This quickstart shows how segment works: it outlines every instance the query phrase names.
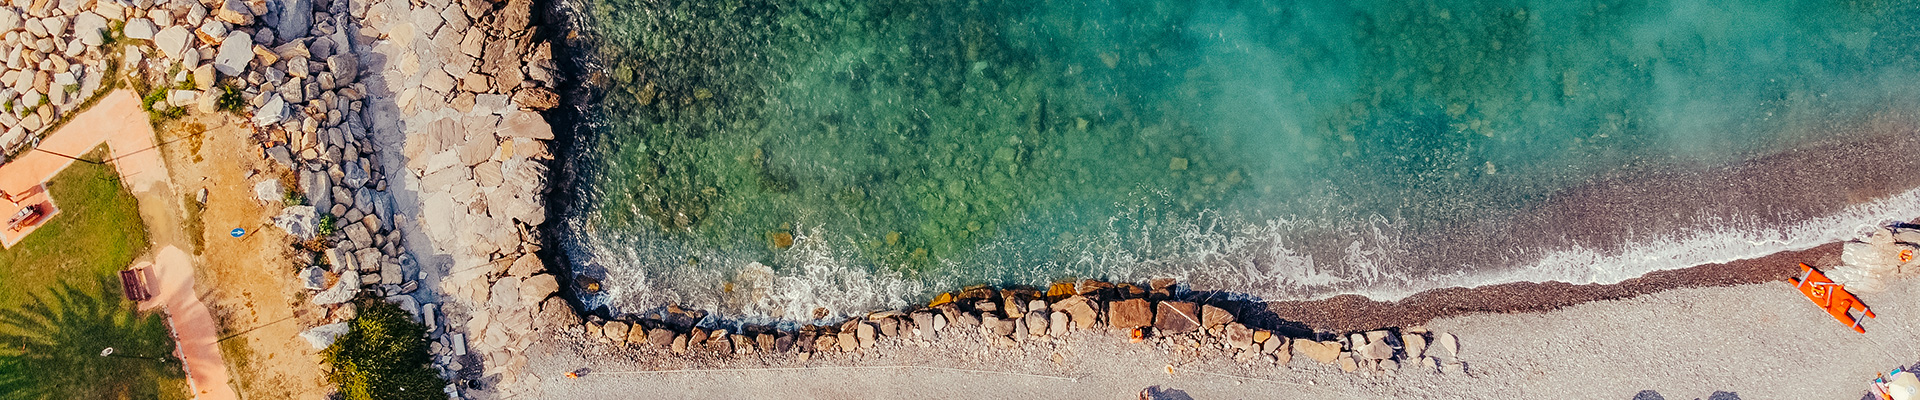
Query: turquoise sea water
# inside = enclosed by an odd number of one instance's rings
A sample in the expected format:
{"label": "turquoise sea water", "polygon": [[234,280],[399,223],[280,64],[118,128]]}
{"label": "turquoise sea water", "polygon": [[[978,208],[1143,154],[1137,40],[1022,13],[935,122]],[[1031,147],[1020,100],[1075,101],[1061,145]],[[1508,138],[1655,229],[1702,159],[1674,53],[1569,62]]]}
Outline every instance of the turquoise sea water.
{"label": "turquoise sea water", "polygon": [[[1920,9],[1906,2],[1838,1],[1176,1],[1172,0],[782,1],[591,0],[581,17],[591,41],[582,73],[602,91],[564,161],[573,175],[558,233],[577,273],[607,282],[589,301],[626,309],[675,302],[753,316],[796,319],[818,306],[837,312],[923,300],[929,292],[978,283],[1044,284],[1055,279],[1181,277],[1198,286],[1281,300],[1355,292],[1391,296],[1434,287],[1519,279],[1608,282],[1654,269],[1800,246],[1909,210],[1852,198],[1855,208],[1785,207],[1733,212],[1675,204],[1659,225],[1593,228],[1567,190],[1654,172],[1711,172],[1817,143],[1885,132],[1839,128],[1920,102]],[[1730,230],[1761,233],[1721,243],[1702,238]]]}

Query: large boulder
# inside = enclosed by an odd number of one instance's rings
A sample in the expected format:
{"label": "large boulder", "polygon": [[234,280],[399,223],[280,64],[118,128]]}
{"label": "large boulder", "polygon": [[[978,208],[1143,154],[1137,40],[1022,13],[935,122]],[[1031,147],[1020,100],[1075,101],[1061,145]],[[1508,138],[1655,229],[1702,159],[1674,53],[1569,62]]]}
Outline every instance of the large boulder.
{"label": "large boulder", "polygon": [[[158,27],[150,20],[146,18],[135,18],[128,21],[123,28],[123,33],[128,39],[145,40],[154,40],[155,36],[158,31]],[[0,19],[5,18],[1,14]],[[0,22],[0,26],[3,26],[3,22]]]}
{"label": "large boulder", "polygon": [[326,279],[325,274],[326,270],[318,266],[309,266],[300,272],[304,287],[310,290],[321,290],[326,289],[325,284]]}
{"label": "large boulder", "polygon": [[521,278],[508,276],[501,278],[491,286],[490,301],[490,305],[504,309],[516,309],[522,306],[520,291]]}
{"label": "large boulder", "polygon": [[0,32],[10,32],[21,28],[24,21],[20,13],[11,8],[0,7]]}
{"label": "large boulder", "polygon": [[1231,323],[1226,325],[1224,332],[1225,339],[1228,344],[1237,349],[1246,350],[1254,348],[1254,331],[1240,323]]}
{"label": "large boulder", "polygon": [[1201,308],[1201,328],[1210,330],[1230,323],[1235,322],[1235,316],[1230,310],[1212,305],[1203,305]]}
{"label": "large boulder", "polygon": [[543,87],[537,87],[523,88],[516,91],[512,98],[513,103],[526,110],[539,111],[550,109],[558,106],[559,102],[559,98],[557,94]]}
{"label": "large boulder", "polygon": [[537,324],[540,329],[563,329],[581,324],[581,319],[567,303],[565,299],[558,297],[552,297],[540,303],[540,312]]}
{"label": "large boulder", "polygon": [[658,329],[648,330],[647,343],[665,349],[674,343],[677,333],[669,329]]}
{"label": "large boulder", "polygon": [[528,138],[546,140],[554,139],[553,131],[551,127],[540,114],[526,111],[514,111],[508,113],[498,126],[497,135],[503,138]]}
{"label": "large boulder", "polygon": [[1181,301],[1162,301],[1157,304],[1154,320],[1154,330],[1156,334],[1175,334],[1192,332],[1200,328],[1200,317],[1196,303]]}
{"label": "large boulder", "polygon": [[332,287],[313,296],[310,300],[313,305],[326,305],[343,303],[349,301],[359,293],[361,282],[357,271],[349,269],[341,275],[339,281]]}
{"label": "large boulder", "polygon": [[[304,240],[311,240],[314,236],[318,218],[315,208],[311,206],[300,205],[287,207],[278,215],[270,219],[274,225],[286,231],[291,235]],[[276,188],[277,182],[274,182]]]}
{"label": "large boulder", "polygon": [[1054,303],[1051,308],[1067,313],[1072,323],[1082,330],[1090,329],[1098,323],[1098,314],[1094,302],[1089,298],[1075,295]]}
{"label": "large boulder", "polygon": [[225,76],[237,76],[243,73],[255,55],[253,51],[253,43],[251,35],[244,31],[237,30],[228,34],[219,47],[213,64],[216,70]]}
{"label": "large boulder", "polygon": [[1293,347],[1299,354],[1322,364],[1332,364],[1340,354],[1340,344],[1337,342],[1320,342],[1302,339],[1293,342]]}
{"label": "large boulder", "polygon": [[500,9],[497,19],[497,28],[503,29],[509,31],[516,31],[526,27],[531,21],[531,0],[509,0],[504,8]]}
{"label": "large boulder", "polygon": [[318,326],[299,333],[300,337],[307,340],[313,349],[324,349],[329,347],[338,337],[347,333],[352,329],[349,323],[344,321],[335,323]]}
{"label": "large boulder", "polygon": [[252,121],[255,125],[264,127],[276,124],[283,120],[287,112],[286,104],[280,95],[269,95],[266,103],[255,112]]}
{"label": "large boulder", "polygon": [[1150,326],[1153,321],[1153,313],[1146,299],[1130,299],[1128,300],[1116,301],[1109,303],[1108,322],[1111,327],[1118,329],[1130,329]]}
{"label": "large boulder", "polygon": [[529,253],[522,256],[513,261],[510,267],[507,271],[507,275],[527,277],[545,270],[544,264],[536,255]]}
{"label": "large boulder", "polygon": [[81,42],[89,46],[99,46],[105,43],[105,31],[109,28],[107,19],[93,12],[83,12],[74,18],[73,32]]}
{"label": "large boulder", "polygon": [[557,291],[558,287],[557,281],[554,275],[546,274],[540,274],[525,279],[520,283],[519,292],[520,301],[524,304],[535,304],[540,302]]}
{"label": "large boulder", "polygon": [[244,0],[225,0],[220,3],[220,8],[214,11],[214,17],[218,20],[237,25],[252,25],[254,22],[254,16],[251,9]]}
{"label": "large boulder", "polygon": [[267,2],[269,12],[278,13],[278,25],[272,27],[278,36],[286,38],[297,38],[307,36],[310,30],[313,17],[312,0],[271,0]]}
{"label": "large boulder", "polygon": [[357,56],[350,54],[341,54],[328,57],[326,61],[328,68],[334,75],[336,84],[343,85],[352,83],[356,80],[359,72],[359,64]]}
{"label": "large boulder", "polygon": [[157,32],[154,36],[155,47],[171,59],[179,60],[186,56],[187,50],[193,50],[193,44],[196,39],[193,33],[185,26],[175,25]]}
{"label": "large boulder", "polygon": [[360,162],[347,162],[342,164],[343,176],[344,183],[350,188],[361,188],[371,181],[371,176]]}
{"label": "large boulder", "polygon": [[627,342],[628,338],[629,328],[627,323],[619,321],[611,321],[603,324],[603,333],[606,338],[616,344],[623,344]]}

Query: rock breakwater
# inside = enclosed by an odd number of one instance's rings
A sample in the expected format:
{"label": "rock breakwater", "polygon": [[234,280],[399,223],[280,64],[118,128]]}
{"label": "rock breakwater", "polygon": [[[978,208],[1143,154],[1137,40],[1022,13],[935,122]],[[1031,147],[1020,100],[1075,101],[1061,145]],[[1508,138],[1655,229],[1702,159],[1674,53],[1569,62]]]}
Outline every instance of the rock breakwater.
{"label": "rock breakwater", "polygon": [[[374,298],[398,304],[426,326],[434,365],[450,383],[444,390],[452,398],[527,398],[524,349],[539,328],[533,322],[542,312],[572,315],[573,311],[553,296],[559,284],[534,254],[541,246],[537,228],[545,219],[547,141],[554,135],[539,112],[557,105],[550,46],[536,35],[532,1],[269,0],[171,1],[70,0],[32,3],[32,12],[0,12],[7,42],[48,41],[69,29],[68,18],[114,21],[71,25],[74,32],[132,39],[123,61],[163,93],[161,108],[176,107],[199,113],[238,112],[252,129],[259,156],[280,168],[252,176],[258,200],[285,207],[271,222],[291,234],[301,266],[288,274],[311,292],[306,305],[324,312],[317,326],[303,334],[317,349],[327,346],[357,314],[352,299]],[[46,59],[47,49],[8,50],[38,64],[61,63],[60,82],[72,75],[76,83],[32,88],[33,100],[95,86],[107,65],[95,41],[76,41],[59,62]],[[11,116],[50,121],[74,102],[57,98],[49,108],[32,104]],[[17,132],[42,129],[0,116],[0,123]],[[37,72],[7,72],[3,78],[41,75]]]}
{"label": "rock breakwater", "polygon": [[1401,373],[1465,373],[1467,369],[1456,336],[1418,326],[1347,332],[1316,331],[1272,316],[1252,302],[1224,300],[1220,293],[1184,291],[1170,279],[1138,284],[1087,280],[1054,284],[1046,288],[1002,288],[979,286],[942,294],[924,306],[875,311],[843,320],[818,319],[799,324],[759,325],[728,322],[705,311],[668,306],[636,314],[606,318],[595,315],[580,319],[551,314],[544,324],[578,323],[579,328],[568,330],[603,345],[634,347],[664,357],[710,358],[781,357],[804,361],[820,357],[854,356],[866,352],[884,352],[896,346],[956,345],[960,348],[997,348],[1047,357],[1053,344],[1080,336],[1128,341],[1201,359],[1230,359],[1250,365],[1285,368],[1297,358],[1354,373],[1377,375]]}

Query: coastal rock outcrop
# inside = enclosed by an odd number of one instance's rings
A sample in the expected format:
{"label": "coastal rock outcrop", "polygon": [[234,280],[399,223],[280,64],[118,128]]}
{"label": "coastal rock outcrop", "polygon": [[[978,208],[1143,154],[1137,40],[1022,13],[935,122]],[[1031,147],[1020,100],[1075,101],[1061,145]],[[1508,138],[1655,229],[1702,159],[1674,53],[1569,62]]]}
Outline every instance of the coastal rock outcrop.
{"label": "coastal rock outcrop", "polygon": [[1835,282],[1844,285],[1848,290],[1865,293],[1877,293],[1885,290],[1887,281],[1920,274],[1920,230],[1904,227],[1881,227],[1864,239],[1845,242],[1842,249],[1841,265],[1822,269],[1823,273]]}

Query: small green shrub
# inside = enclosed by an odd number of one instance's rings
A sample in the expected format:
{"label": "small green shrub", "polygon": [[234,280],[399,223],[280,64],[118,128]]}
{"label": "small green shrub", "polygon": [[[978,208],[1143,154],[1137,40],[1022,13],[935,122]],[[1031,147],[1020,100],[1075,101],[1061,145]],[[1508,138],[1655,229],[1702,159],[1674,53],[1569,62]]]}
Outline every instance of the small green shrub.
{"label": "small green shrub", "polygon": [[306,205],[306,198],[298,189],[290,189],[285,191],[283,201],[286,206]]}
{"label": "small green shrub", "polygon": [[217,103],[219,109],[238,114],[243,111],[243,108],[246,104],[243,92],[237,87],[230,85],[222,85]]}
{"label": "small green shrub", "polygon": [[316,228],[316,237],[330,237],[336,230],[336,218],[332,214],[321,211],[321,215]]}
{"label": "small green shrub", "polygon": [[143,109],[151,112],[156,111],[154,107],[158,105],[165,107],[166,94],[164,89],[160,90],[153,90],[142,97],[142,105]]}
{"label": "small green shrub", "polygon": [[186,112],[185,108],[171,106],[166,100],[168,90],[165,88],[156,88],[142,97],[142,107],[149,112],[151,120],[155,123],[168,120],[179,118],[184,116]]}
{"label": "small green shrub", "polygon": [[329,380],[335,384],[342,398],[350,400],[391,399],[395,400],[446,399],[442,389],[447,383],[428,367],[430,360],[424,326],[411,320],[409,315],[391,303],[370,299],[360,301],[358,318],[350,322],[350,331],[337,339],[325,352],[324,359],[334,368]]}

